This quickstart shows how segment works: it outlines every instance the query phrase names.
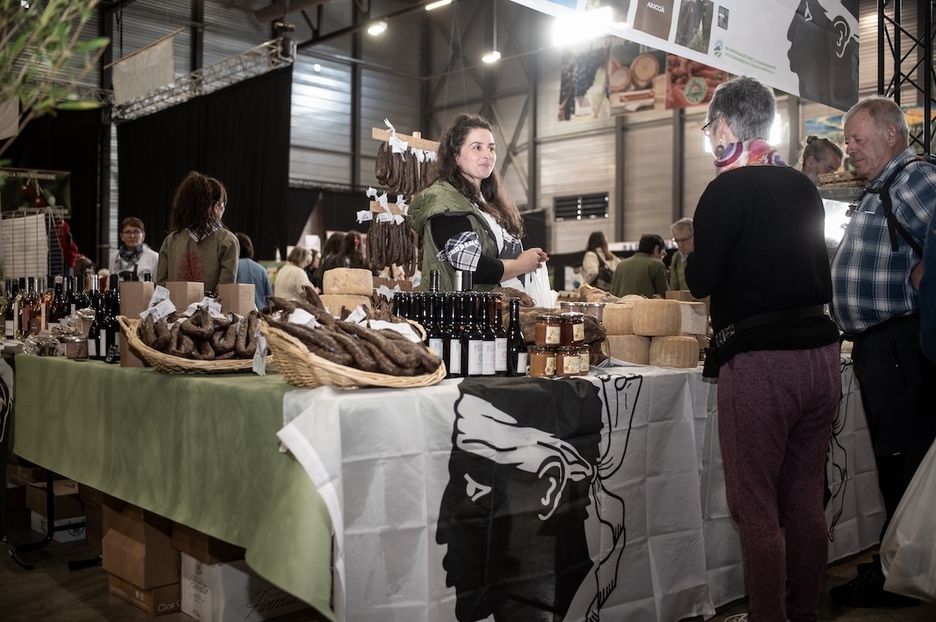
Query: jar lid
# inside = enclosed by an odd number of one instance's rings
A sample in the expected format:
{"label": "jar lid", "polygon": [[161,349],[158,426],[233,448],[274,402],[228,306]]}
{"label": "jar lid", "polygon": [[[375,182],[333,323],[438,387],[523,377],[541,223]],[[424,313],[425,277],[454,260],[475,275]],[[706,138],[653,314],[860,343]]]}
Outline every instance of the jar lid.
{"label": "jar lid", "polygon": [[560,319],[564,320],[579,321],[579,320],[584,321],[584,314],[579,312],[565,312],[560,314]]}
{"label": "jar lid", "polygon": [[543,314],[538,316],[538,321],[557,322],[561,321],[561,314]]}

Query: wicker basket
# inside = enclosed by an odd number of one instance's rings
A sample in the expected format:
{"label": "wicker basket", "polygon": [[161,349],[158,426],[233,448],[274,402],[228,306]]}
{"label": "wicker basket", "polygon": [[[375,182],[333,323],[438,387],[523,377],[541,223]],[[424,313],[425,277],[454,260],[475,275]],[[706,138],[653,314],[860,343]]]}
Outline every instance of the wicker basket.
{"label": "wicker basket", "polygon": [[322,386],[334,386],[346,388],[373,387],[403,388],[429,386],[437,383],[446,376],[445,367],[442,363],[434,373],[415,376],[394,376],[364,371],[355,368],[339,365],[314,354],[296,338],[263,322],[260,329],[266,337],[277,368],[288,382],[296,387],[311,388]]}
{"label": "wicker basket", "polygon": [[[252,371],[253,359],[232,359],[208,361],[188,359],[167,354],[146,346],[137,334],[139,321],[122,316],[117,316],[122,332],[131,350],[151,366],[161,372],[173,374],[199,373],[214,374],[244,372]],[[272,359],[268,355],[267,362]]]}

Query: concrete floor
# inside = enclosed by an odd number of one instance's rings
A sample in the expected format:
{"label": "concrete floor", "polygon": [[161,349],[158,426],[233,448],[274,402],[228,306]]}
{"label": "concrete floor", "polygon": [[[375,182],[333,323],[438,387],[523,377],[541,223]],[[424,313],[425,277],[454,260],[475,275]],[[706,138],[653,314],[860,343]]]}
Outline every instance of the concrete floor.
{"label": "concrete floor", "polygon": [[[72,571],[66,566],[69,561],[91,559],[99,553],[82,542],[63,544],[53,542],[44,548],[19,555],[21,560],[33,566],[35,570],[27,571],[17,565],[3,544],[0,555],[0,620],[8,622],[126,622],[151,619],[146,613],[132,605],[108,594],[107,574],[98,566]],[[847,608],[834,604],[828,597],[828,589],[854,578],[856,563],[870,560],[871,551],[829,567],[820,610],[820,621],[855,622],[933,622],[936,618],[936,604],[925,603],[915,607],[888,610]],[[14,516],[11,537],[17,544],[39,539],[39,535],[23,529],[21,520]],[[710,622],[721,622],[726,616],[747,611],[745,601],[738,601],[722,607]],[[280,622],[320,622],[322,618],[310,613],[300,613],[276,619]],[[162,622],[179,622],[193,619],[183,613],[177,612],[159,616]],[[703,622],[699,616],[685,622]]]}

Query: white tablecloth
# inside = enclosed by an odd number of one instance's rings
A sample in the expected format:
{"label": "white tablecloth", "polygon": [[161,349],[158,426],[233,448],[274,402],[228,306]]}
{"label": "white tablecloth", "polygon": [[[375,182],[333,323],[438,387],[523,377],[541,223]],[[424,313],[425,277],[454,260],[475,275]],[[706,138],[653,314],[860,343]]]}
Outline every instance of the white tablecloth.
{"label": "white tablecloth", "polygon": [[[596,614],[605,619],[674,621],[697,615],[713,616],[715,607],[744,595],[737,530],[727,513],[717,434],[714,386],[702,380],[700,371],[635,367],[611,369],[612,375],[583,379],[598,391],[601,416],[598,457],[584,458],[556,432],[546,433],[522,423],[542,380],[507,380],[516,395],[501,412],[483,401],[474,416],[463,393],[482,384],[450,380],[428,388],[340,390],[325,388],[289,392],[284,399],[285,426],[278,435],[283,443],[303,464],[329,508],[335,535],[335,611],[339,620],[449,621],[459,619],[510,619],[456,613],[456,588],[460,580],[442,563],[450,547],[437,541],[443,496],[459,489],[461,475],[453,471],[453,437],[461,447],[484,445],[496,438],[498,461],[525,472],[539,496],[541,481],[570,482],[564,506],[578,493],[584,500],[584,519],[573,519],[571,533],[583,532],[592,566],[560,609],[566,620],[581,620]],[[830,454],[831,487],[835,495],[830,505],[830,560],[853,553],[876,543],[883,518],[861,406],[849,366],[843,359],[843,399]],[[564,455],[566,479],[549,480],[549,457],[540,462],[543,451]],[[468,492],[483,498],[488,490],[468,477]],[[571,492],[573,480],[588,482],[588,494]],[[537,558],[535,545],[511,559]],[[484,561],[496,567],[497,552],[484,551]]]}

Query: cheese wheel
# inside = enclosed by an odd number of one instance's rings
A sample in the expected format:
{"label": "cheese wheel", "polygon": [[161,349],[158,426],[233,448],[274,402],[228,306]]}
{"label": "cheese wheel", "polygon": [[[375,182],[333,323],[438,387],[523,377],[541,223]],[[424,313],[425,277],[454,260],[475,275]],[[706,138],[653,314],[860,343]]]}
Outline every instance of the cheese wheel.
{"label": "cheese wheel", "polygon": [[327,311],[333,316],[340,317],[344,306],[350,312],[354,310],[357,306],[364,306],[368,310],[372,308],[373,304],[370,296],[339,294],[322,294],[320,297]]}
{"label": "cheese wheel", "polygon": [[323,273],[323,294],[352,294],[370,296],[373,290],[373,279],[372,274],[369,270],[358,268],[333,268]]}
{"label": "cheese wheel", "polygon": [[602,324],[607,334],[612,335],[626,335],[633,334],[633,303],[607,303],[604,307],[602,318]]}
{"label": "cheese wheel", "polygon": [[708,322],[706,305],[701,302],[688,302],[680,301],[681,321],[680,333],[686,335],[697,335],[704,336],[707,331]]}
{"label": "cheese wheel", "polygon": [[634,302],[633,313],[633,333],[639,335],[650,336],[680,335],[681,317],[680,302],[676,300],[658,299],[645,299]]}
{"label": "cheese wheel", "polygon": [[695,336],[658,336],[651,339],[649,350],[649,364],[654,366],[684,368],[693,368],[699,365],[699,341]]}
{"label": "cheese wheel", "polygon": [[607,339],[611,358],[616,360],[644,365],[649,364],[650,360],[649,356],[651,341],[649,337],[633,335],[608,335]]}

